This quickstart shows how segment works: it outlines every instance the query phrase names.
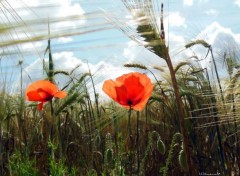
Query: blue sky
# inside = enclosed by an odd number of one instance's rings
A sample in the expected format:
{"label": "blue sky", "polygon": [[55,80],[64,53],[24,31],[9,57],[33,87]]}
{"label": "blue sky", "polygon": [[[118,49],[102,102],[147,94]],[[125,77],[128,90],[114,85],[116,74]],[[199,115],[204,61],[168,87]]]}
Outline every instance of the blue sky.
{"label": "blue sky", "polygon": [[199,31],[200,30],[204,28],[213,22],[216,21],[220,24],[225,27],[231,28],[233,32],[238,33],[239,33],[240,28],[239,23],[237,16],[240,14],[239,7],[235,2],[237,2],[238,1],[230,0],[219,0],[221,1],[215,0],[206,0],[192,1],[192,5],[188,5],[183,2],[181,4],[181,1],[176,2],[172,0],[172,4],[170,1],[169,4],[169,10],[172,11],[178,11],[185,20],[185,23],[190,27],[195,27],[193,26],[199,27]]}
{"label": "blue sky", "polygon": [[[122,67],[123,63],[141,63],[151,66],[155,65],[164,66],[163,62],[157,62],[158,58],[142,47],[133,42],[116,27],[116,19],[123,21],[127,25],[131,26],[129,13],[120,0],[64,0],[60,1],[56,0],[49,1],[31,0],[13,0],[11,6],[19,15],[23,21],[43,19],[41,23],[27,26],[19,29],[18,36],[13,39],[17,40],[26,37],[26,33],[32,36],[37,36],[41,34],[47,34],[47,19],[52,20],[60,19],[60,22],[50,22],[51,34],[55,35],[71,33],[78,35],[61,37],[52,39],[52,52],[55,60],[56,68],[68,71],[74,68],[77,64],[82,64],[76,74],[77,75],[88,70],[86,62],[88,62],[92,71],[102,70],[95,75],[96,82],[101,82],[105,79],[113,78],[130,70]],[[238,21],[240,13],[240,0],[169,0],[157,1],[154,2],[164,3],[164,21],[166,32],[166,36],[170,46],[172,56],[175,61],[184,58],[193,54],[193,52],[188,50],[177,54],[184,49],[184,45],[190,41],[196,39],[203,39],[216,47],[216,52],[225,47],[223,43],[230,40],[237,43],[233,43],[238,46],[240,42],[240,26]],[[42,61],[47,43],[46,39],[32,43],[27,43],[17,46],[10,46],[2,49],[2,51],[15,51],[15,54],[4,56],[1,60],[2,73],[12,73],[11,80],[15,80],[19,78],[19,71],[16,66],[19,59],[23,59],[24,76],[24,80],[26,85],[32,81],[38,79],[43,79],[42,68]],[[61,20],[69,16],[76,16],[73,20],[61,22]],[[205,55],[202,49],[195,49],[194,54]],[[5,34],[1,36],[2,41],[9,38]],[[6,16],[2,15],[1,18],[7,24]],[[221,38],[221,42],[217,42],[217,38]],[[19,19],[18,24],[24,23]],[[8,6],[1,2],[4,7]],[[17,31],[10,31],[15,34]],[[60,78],[60,83],[64,78]],[[28,75],[32,76],[30,80]],[[2,81],[5,79],[3,75]],[[31,29],[29,33],[28,28]]]}

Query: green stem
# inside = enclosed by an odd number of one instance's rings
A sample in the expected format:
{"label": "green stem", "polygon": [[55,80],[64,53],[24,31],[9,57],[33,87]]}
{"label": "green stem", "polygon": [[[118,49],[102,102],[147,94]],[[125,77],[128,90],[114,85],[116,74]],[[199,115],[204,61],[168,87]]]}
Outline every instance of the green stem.
{"label": "green stem", "polygon": [[[53,142],[54,132],[54,110],[52,100],[50,100],[51,115],[51,125],[50,138],[50,142]],[[51,149],[50,153],[50,156],[53,157],[53,150],[51,147],[50,151]]]}
{"label": "green stem", "polygon": [[63,143],[61,129],[61,125],[60,116],[58,116],[58,132],[59,146],[59,151],[60,159],[62,157],[63,153],[62,154]]}
{"label": "green stem", "polygon": [[190,154],[189,147],[189,142],[187,134],[187,131],[184,119],[184,114],[182,102],[178,85],[175,72],[171,59],[168,48],[165,43],[165,36],[163,20],[163,4],[161,4],[161,20],[160,18],[161,26],[161,35],[160,35],[162,43],[160,48],[162,49],[158,50],[157,50],[156,54],[160,57],[164,58],[166,62],[170,73],[171,79],[172,84],[176,100],[177,110],[178,114],[177,115],[179,119],[180,123],[180,127],[183,138],[183,148],[186,155],[188,167],[188,174],[191,175],[192,175],[192,167]]}
{"label": "green stem", "polygon": [[[217,106],[213,106],[213,112],[214,120],[216,124],[215,126],[216,128],[217,137],[218,141],[219,151],[221,161],[221,165],[225,176],[227,174],[225,164],[225,160],[223,148],[222,143],[222,137],[220,131],[219,125],[218,124],[219,120],[218,115],[218,111],[216,107]],[[212,88],[209,80],[209,75],[207,70],[206,68],[206,73],[208,81],[208,84],[211,94],[213,94]],[[211,102],[214,104],[218,103],[217,102],[215,96],[211,98]]]}
{"label": "green stem", "polygon": [[[6,174],[11,176],[12,175],[11,173],[10,158],[10,150],[9,148],[10,144],[9,133],[7,133],[7,137],[6,137],[7,139],[7,143],[5,148],[6,152],[6,156],[4,157],[6,157],[5,161],[7,166],[8,166],[8,169],[6,170]],[[8,114],[7,117],[7,131],[10,131],[10,114]]]}
{"label": "green stem", "polygon": [[183,148],[186,154],[187,161],[188,165],[188,169],[189,175],[192,175],[192,167],[190,154],[189,147],[189,142],[187,134],[187,131],[184,119],[184,115],[182,102],[178,85],[175,73],[170,56],[168,50],[168,48],[164,45],[166,57],[166,60],[170,73],[172,84],[173,87],[176,100],[178,116],[180,123],[181,132],[183,137],[183,142],[184,148]]}
{"label": "green stem", "polygon": [[117,115],[115,114],[113,115],[114,127],[114,139],[116,152],[116,156],[118,159],[118,146],[119,148],[118,143],[118,126]]}
{"label": "green stem", "polygon": [[[128,112],[128,131],[129,135],[128,133],[129,137],[128,135],[130,141],[130,145],[132,148],[132,134],[131,129],[132,131],[131,127],[131,123],[130,118],[131,120],[131,114],[132,108],[130,105],[130,108]],[[130,176],[132,176],[133,166],[133,158],[132,154],[133,156],[131,149],[130,150],[129,160],[130,164]]]}
{"label": "green stem", "polygon": [[129,136],[133,135],[131,133],[131,123],[130,118],[131,120],[131,113],[132,109],[131,106],[128,112],[128,130]]}
{"label": "green stem", "polygon": [[97,114],[98,118],[100,118],[100,113],[99,106],[98,103],[99,105],[98,100],[98,96],[96,92],[95,83],[94,85],[93,77],[90,70],[88,63],[87,63],[90,75],[90,78],[92,83],[94,94],[96,106]]}
{"label": "green stem", "polygon": [[140,166],[140,155],[139,157],[140,152],[139,139],[139,111],[137,111],[137,132],[136,130],[137,136],[136,140],[137,150],[137,176],[139,176]]}
{"label": "green stem", "polygon": [[2,135],[2,122],[0,125],[0,176],[4,175],[3,174],[3,162],[2,153],[3,155],[2,148],[2,144],[3,140]]}
{"label": "green stem", "polygon": [[[49,152],[49,160],[51,160],[55,159],[54,158],[54,154],[53,141],[54,132],[53,128],[54,122],[54,116],[53,118],[54,114],[54,110],[53,107],[52,100],[48,101],[50,102],[50,106],[51,120],[50,135],[49,134],[50,140],[48,144],[49,150],[48,148]],[[49,161],[48,166],[48,175],[51,175],[51,166],[50,161]]]}

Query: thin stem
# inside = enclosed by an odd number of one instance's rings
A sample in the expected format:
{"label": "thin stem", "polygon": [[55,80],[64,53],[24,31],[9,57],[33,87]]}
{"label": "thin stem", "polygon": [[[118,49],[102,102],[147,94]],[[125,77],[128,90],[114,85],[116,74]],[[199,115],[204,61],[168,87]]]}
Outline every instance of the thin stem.
{"label": "thin stem", "polygon": [[131,106],[128,112],[128,132],[130,137],[132,135],[131,130],[131,123],[130,118],[131,120],[131,113],[132,109]]}
{"label": "thin stem", "polygon": [[[51,125],[50,138],[50,142],[53,142],[54,132],[54,128],[53,130],[54,126],[54,110],[52,100],[50,100],[51,115]],[[53,155],[53,151],[52,147],[50,152],[51,156]]]}
{"label": "thin stem", "polygon": [[182,102],[180,94],[179,88],[176,77],[176,73],[175,73],[171,59],[168,48],[165,43],[165,36],[163,18],[163,4],[161,4],[161,16],[160,20],[161,26],[161,34],[160,36],[162,41],[162,45],[161,50],[160,50],[156,53],[159,57],[163,57],[164,58],[166,62],[170,73],[171,79],[172,84],[176,100],[177,109],[178,115],[177,113],[180,123],[181,132],[183,137],[183,148],[186,154],[187,161],[188,167],[188,171],[189,175],[192,175],[192,167],[190,154],[189,147],[189,142],[187,134],[186,125],[185,126],[183,107]]}
{"label": "thin stem", "polygon": [[[9,176],[13,175],[11,173],[10,158],[10,150],[9,146],[10,144],[9,133],[7,133],[7,143],[5,151],[6,149],[6,160],[5,158],[6,162],[5,160],[7,166],[9,167],[6,171],[7,175],[11,175]],[[8,114],[7,117],[7,131],[10,131],[10,116],[12,115]]]}
{"label": "thin stem", "polygon": [[90,70],[88,63],[87,63],[90,75],[90,78],[92,83],[94,94],[96,106],[97,114],[98,118],[100,118],[100,112],[98,102],[98,96],[96,92],[95,83],[94,85],[93,77]]}
{"label": "thin stem", "polygon": [[[129,132],[128,136],[130,141],[130,145],[132,148],[132,134],[131,129],[132,131],[131,127],[131,123],[130,118],[131,120],[131,114],[132,108],[130,105],[130,108],[128,112],[128,134]],[[133,158],[131,148],[130,150],[129,160],[130,164],[130,176],[132,176],[133,166]]]}
{"label": "thin stem", "polygon": [[137,111],[137,136],[136,140],[137,150],[137,176],[139,176],[140,166],[140,155],[139,157],[140,152],[139,139],[139,111]]}
{"label": "thin stem", "polygon": [[[220,156],[221,161],[221,165],[224,173],[224,176],[226,176],[227,172],[225,164],[224,149],[223,151],[222,140],[222,136],[220,130],[220,128],[218,124],[219,120],[218,115],[218,110],[215,106],[212,108],[213,110],[214,121],[216,122],[215,128],[216,126],[216,131],[217,135],[218,143],[219,148],[218,148]],[[216,104],[216,98],[214,97],[211,98],[212,103]],[[209,88],[212,93],[212,89],[210,86]]]}
{"label": "thin stem", "polygon": [[116,156],[118,159],[118,146],[119,148],[118,143],[118,126],[117,115],[115,114],[113,115],[114,127],[114,137],[116,152]]}
{"label": "thin stem", "polygon": [[59,115],[58,118],[58,132],[59,146],[59,153],[61,158],[63,154],[62,150],[63,151],[62,149],[63,147],[63,143],[61,129],[61,120]]}
{"label": "thin stem", "polygon": [[172,84],[174,91],[178,113],[178,119],[179,117],[181,131],[183,138],[184,152],[185,150],[188,166],[188,171],[189,175],[192,175],[192,167],[190,154],[189,147],[189,142],[187,134],[186,125],[185,125],[183,108],[182,101],[181,99],[178,85],[175,73],[170,56],[168,50],[168,48],[164,45],[166,60],[170,73]]}
{"label": "thin stem", "polygon": [[[216,129],[218,142],[219,148],[220,157],[221,161],[221,165],[225,176],[227,173],[225,164],[224,149],[223,151],[222,141],[222,137],[220,131],[220,129],[218,123],[216,123]],[[211,46],[209,49],[210,50],[213,61],[216,74],[221,95],[221,97],[224,107],[224,111],[225,109],[224,100],[223,96],[222,89],[219,76],[218,75],[217,69],[215,61],[212,50]],[[218,116],[218,111],[216,107],[213,108],[214,116],[214,121],[217,122],[219,121]],[[213,97],[212,96],[211,101],[216,104],[217,102],[216,103],[216,99],[217,98]],[[212,87],[211,89],[210,80],[209,83],[209,88],[212,93]],[[229,122],[227,118],[228,124],[228,128],[229,126]]]}
{"label": "thin stem", "polygon": [[[48,101],[50,102],[50,106],[51,118],[51,123],[50,136],[50,140],[49,145],[50,143],[49,148],[49,156],[52,161],[54,158],[54,148],[53,144],[54,132],[54,111],[53,104],[52,100]],[[48,175],[50,175],[51,171],[51,167],[50,162],[49,160],[48,167]]]}
{"label": "thin stem", "polygon": [[2,122],[0,125],[0,176],[4,175],[3,174],[3,164],[2,151],[2,141],[3,143],[2,138],[3,140],[2,135]]}

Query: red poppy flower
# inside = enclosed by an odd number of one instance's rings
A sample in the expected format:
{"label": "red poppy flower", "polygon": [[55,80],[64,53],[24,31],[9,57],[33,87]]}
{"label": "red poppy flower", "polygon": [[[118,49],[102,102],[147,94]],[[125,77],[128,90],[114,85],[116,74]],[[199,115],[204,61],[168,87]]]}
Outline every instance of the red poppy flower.
{"label": "red poppy flower", "polygon": [[133,72],[131,73],[122,75],[122,76],[117,78],[116,81],[110,80],[105,81],[102,88],[105,93],[115,101],[117,102],[128,109],[130,109],[130,107],[135,110],[142,110],[145,106],[148,100],[152,93],[153,87],[153,86],[150,79],[144,74],[142,74],[137,72]]}
{"label": "red poppy flower", "polygon": [[68,94],[64,91],[59,91],[57,86],[49,81],[45,80],[40,80],[38,81],[37,81],[28,86],[28,87],[26,90],[26,99],[29,101],[33,101],[40,102],[40,104],[38,104],[38,110],[42,110],[43,106],[43,104],[49,101],[55,97],[58,98],[63,98]]}

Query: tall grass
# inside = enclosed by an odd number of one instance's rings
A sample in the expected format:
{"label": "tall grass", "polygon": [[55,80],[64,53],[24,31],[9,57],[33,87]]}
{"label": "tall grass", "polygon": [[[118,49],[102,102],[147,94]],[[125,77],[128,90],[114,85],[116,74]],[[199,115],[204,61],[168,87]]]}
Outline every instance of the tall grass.
{"label": "tall grass", "polygon": [[[224,55],[226,61],[225,68],[228,72],[229,76],[224,80],[215,84],[210,77],[209,70],[191,62],[185,61],[174,65],[171,60],[164,36],[164,28],[158,27],[156,21],[152,1],[141,1],[146,2],[143,7],[140,1],[134,1],[130,4],[126,1],[122,1],[128,9],[133,11],[136,6],[141,12],[137,18],[138,25],[134,33],[129,32],[129,28],[119,23],[118,28],[135,41],[140,35],[146,43],[142,45],[166,61],[168,67],[168,71],[154,65],[151,67],[137,63],[128,63],[123,66],[143,71],[154,77],[154,91],[147,105],[143,111],[139,112],[128,111],[113,102],[101,102],[96,87],[96,79],[102,70],[98,70],[94,73],[90,68],[76,77],[73,72],[79,67],[77,66],[70,72],[55,69],[51,43],[53,38],[97,31],[98,27],[103,30],[110,28],[100,24],[97,28],[87,28],[80,32],[72,31],[68,34],[64,33],[58,34],[54,33],[37,36],[24,40],[2,42],[1,47],[7,47],[11,45],[40,40],[48,40],[47,49],[40,55],[48,53],[49,65],[43,65],[43,71],[47,73],[45,78],[55,82],[59,81],[57,75],[62,75],[70,80],[60,88],[68,92],[68,96],[64,99],[54,99],[45,105],[43,111],[37,111],[35,103],[26,103],[24,100],[23,79],[20,80],[21,90],[15,95],[9,93],[3,85],[0,94],[0,175],[104,175],[190,175],[199,175],[200,173],[228,175],[239,175],[240,170],[239,149],[239,78],[240,72],[237,56],[231,53]],[[197,40],[182,46],[188,49],[194,49],[195,45],[200,44],[212,53],[213,48],[204,40]],[[23,62],[19,63],[21,75],[24,71]],[[56,19],[65,21],[77,19],[68,17],[64,19]],[[7,24],[2,33],[6,32],[11,27]],[[30,21],[27,25],[38,25],[35,21]],[[42,19],[38,22],[47,23],[48,19]],[[93,18],[94,14],[87,14],[88,18]],[[18,22],[14,27],[22,26]],[[191,56],[197,59],[199,56]]]}

